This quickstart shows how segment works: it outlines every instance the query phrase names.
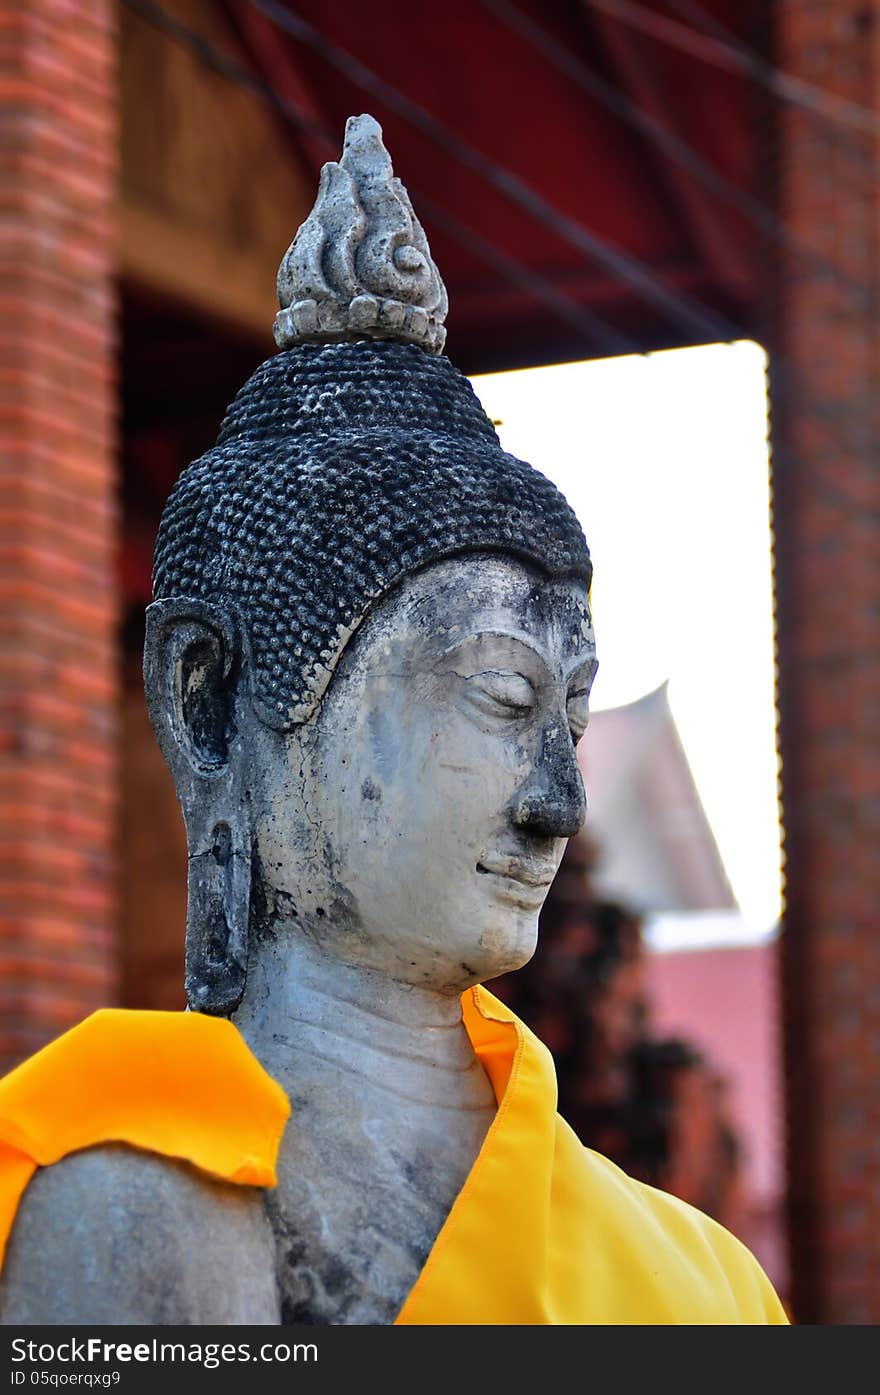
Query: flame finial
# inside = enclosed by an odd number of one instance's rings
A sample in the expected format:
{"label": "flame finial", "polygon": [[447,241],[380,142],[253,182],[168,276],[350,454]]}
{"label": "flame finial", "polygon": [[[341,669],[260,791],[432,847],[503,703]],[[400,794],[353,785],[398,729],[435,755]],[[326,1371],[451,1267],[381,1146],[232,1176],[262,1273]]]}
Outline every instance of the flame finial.
{"label": "flame finial", "polygon": [[341,159],[322,166],[316,203],[281,262],[277,281],[280,310],[273,325],[276,342],[282,350],[300,343],[376,338],[415,343],[432,353],[442,353],[446,334],[443,324],[448,306],[447,291],[431,256],[429,245],[402,183],[395,176],[378,121],[368,114],[348,118]]}

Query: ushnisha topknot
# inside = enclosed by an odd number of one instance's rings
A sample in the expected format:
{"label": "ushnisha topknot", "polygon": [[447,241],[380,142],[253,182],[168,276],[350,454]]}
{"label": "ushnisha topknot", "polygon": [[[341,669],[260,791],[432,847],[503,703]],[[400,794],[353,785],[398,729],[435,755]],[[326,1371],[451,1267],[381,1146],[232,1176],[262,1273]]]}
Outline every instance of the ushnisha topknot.
{"label": "ushnisha topknot", "polygon": [[[505,453],[468,380],[415,329],[423,321],[383,313],[380,306],[369,336],[325,312],[325,342],[303,335],[292,314],[293,345],[260,365],[228,409],[215,446],[184,470],[171,492],[159,527],[153,573],[154,599],[186,598],[219,603],[233,610],[250,635],[252,699],[261,720],[283,731],[309,719],[319,704],[345,646],[372,604],[404,578],[435,561],[468,551],[498,551],[521,558],[550,576],[580,579],[589,588],[592,573],[588,549],[575,514],[555,486],[531,466]],[[351,249],[356,244],[401,250],[396,210],[383,245],[382,231],[389,204],[375,188],[381,167],[399,207],[407,208],[432,276],[423,280],[432,299],[441,280],[371,117],[348,121],[345,159],[353,187],[373,181],[354,223],[325,223],[318,262],[329,285],[329,267],[356,268],[349,311],[367,283],[376,291]],[[364,123],[368,123],[367,142],[350,137]],[[445,290],[431,313],[445,312]],[[298,292],[306,283],[292,274],[289,283]],[[366,148],[366,174],[356,161]],[[323,191],[303,233],[322,206]],[[385,166],[374,150],[378,139]]]}
{"label": "ushnisha topknot", "polygon": [[415,343],[430,352],[441,353],[446,337],[444,322],[448,307],[446,288],[433,261],[425,234],[400,180],[395,177],[379,124],[368,114],[348,119],[341,159],[322,166],[316,203],[281,262],[276,283],[280,308],[274,324],[274,337],[281,350],[305,342],[326,342],[338,339],[387,338]]}

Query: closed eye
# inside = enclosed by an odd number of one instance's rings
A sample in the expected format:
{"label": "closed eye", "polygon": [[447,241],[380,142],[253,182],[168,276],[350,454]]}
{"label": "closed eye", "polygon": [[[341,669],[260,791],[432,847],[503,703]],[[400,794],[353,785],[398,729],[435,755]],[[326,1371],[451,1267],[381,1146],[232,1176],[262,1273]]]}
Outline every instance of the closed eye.
{"label": "closed eye", "polygon": [[465,676],[465,692],[469,701],[482,711],[502,717],[524,716],[533,709],[535,701],[535,691],[531,682],[520,673],[488,670]]}
{"label": "closed eye", "polygon": [[585,733],[589,719],[589,705],[590,689],[585,689],[569,694],[566,706],[568,722],[573,741],[576,745]]}

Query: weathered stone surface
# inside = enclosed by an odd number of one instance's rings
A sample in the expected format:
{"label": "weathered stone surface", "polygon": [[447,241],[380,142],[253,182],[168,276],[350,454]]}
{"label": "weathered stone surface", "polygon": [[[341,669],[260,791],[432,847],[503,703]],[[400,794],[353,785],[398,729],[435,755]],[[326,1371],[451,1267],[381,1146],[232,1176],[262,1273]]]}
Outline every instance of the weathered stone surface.
{"label": "weathered stone surface", "polygon": [[127,1324],[277,1323],[280,1319],[274,1264],[274,1239],[259,1193],[214,1180],[183,1163],[117,1145],[78,1152],[49,1168],[39,1170],[25,1193],[11,1236],[0,1291],[0,1323]]}

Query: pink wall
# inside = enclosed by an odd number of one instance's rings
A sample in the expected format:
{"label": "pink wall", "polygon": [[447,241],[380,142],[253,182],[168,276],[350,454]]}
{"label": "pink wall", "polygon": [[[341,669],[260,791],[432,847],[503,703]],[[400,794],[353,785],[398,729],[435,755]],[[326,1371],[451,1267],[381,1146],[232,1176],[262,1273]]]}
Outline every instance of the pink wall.
{"label": "pink wall", "polygon": [[750,1235],[742,1237],[754,1250],[776,1284],[784,1286],[784,1249],[782,1241],[781,1201],[784,1187],[782,1089],[776,989],[776,944],[652,953],[646,957],[647,989],[654,1035],[679,1035],[698,1047],[727,1082],[733,1122],[745,1151],[744,1165],[751,1218]]}

